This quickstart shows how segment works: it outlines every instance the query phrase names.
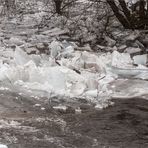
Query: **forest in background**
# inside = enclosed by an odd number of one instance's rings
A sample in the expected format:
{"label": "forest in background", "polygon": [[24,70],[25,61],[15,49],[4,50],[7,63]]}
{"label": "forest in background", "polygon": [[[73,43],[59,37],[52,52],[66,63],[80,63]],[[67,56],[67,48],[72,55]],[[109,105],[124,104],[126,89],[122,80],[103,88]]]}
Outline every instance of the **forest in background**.
{"label": "forest in background", "polygon": [[[96,51],[105,49],[101,46],[115,47],[120,49],[123,44],[127,46],[131,46],[129,42],[130,41],[126,41],[127,36],[134,32],[136,35],[133,41],[135,45],[135,40],[138,40],[139,44],[138,47],[147,48],[148,44],[146,41],[147,28],[148,24],[147,18],[148,14],[147,1],[145,0],[128,0],[130,1],[124,0],[41,0],[43,1],[35,0],[28,1],[18,0],[1,0],[0,5],[1,3],[0,14],[3,18],[3,15],[9,19],[15,17],[20,20],[23,20],[23,16],[27,14],[34,14],[39,11],[45,12],[40,18],[41,20],[35,25],[38,29],[55,27],[59,27],[62,29],[67,29],[67,36],[61,40],[67,39],[73,41],[77,42],[81,46],[88,44]],[[136,38],[138,33],[138,39]],[[98,47],[97,45],[102,45]]]}

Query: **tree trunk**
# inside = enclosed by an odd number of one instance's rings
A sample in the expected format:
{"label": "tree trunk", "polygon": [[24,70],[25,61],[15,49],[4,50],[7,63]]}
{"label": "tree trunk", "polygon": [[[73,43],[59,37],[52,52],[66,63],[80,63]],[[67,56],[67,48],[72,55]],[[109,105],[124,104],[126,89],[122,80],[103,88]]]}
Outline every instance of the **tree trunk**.
{"label": "tree trunk", "polygon": [[62,15],[62,9],[61,11],[62,1],[64,0],[54,0],[55,4],[56,13],[60,15]]}
{"label": "tree trunk", "polygon": [[146,14],[146,18],[148,18],[148,0],[146,0],[147,7]]}
{"label": "tree trunk", "polygon": [[[123,11],[126,18],[130,26],[130,28],[134,28],[134,23],[135,22],[131,21],[135,19],[131,19],[131,14],[125,2],[125,0],[119,0],[119,2]],[[134,16],[133,15],[133,17],[134,17]]]}
{"label": "tree trunk", "polygon": [[132,29],[130,23],[129,22],[122,13],[120,13],[119,9],[114,0],[107,0],[108,5],[109,4],[115,15],[121,24],[122,24],[124,28],[128,29]]}

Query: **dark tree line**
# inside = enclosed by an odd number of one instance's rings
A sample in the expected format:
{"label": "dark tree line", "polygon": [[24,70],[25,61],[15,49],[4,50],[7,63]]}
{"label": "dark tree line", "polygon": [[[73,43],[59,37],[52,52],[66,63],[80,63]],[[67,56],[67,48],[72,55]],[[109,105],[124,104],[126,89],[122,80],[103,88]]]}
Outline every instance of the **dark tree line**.
{"label": "dark tree line", "polygon": [[[119,21],[124,27],[124,28],[129,29],[148,29],[148,0],[139,0],[135,3],[130,6],[124,1],[126,0],[106,0],[109,5],[114,13],[114,14]],[[69,1],[63,0],[53,0],[54,4],[55,2],[55,9],[57,14],[62,15],[62,11],[64,2],[68,2],[64,4],[72,4],[70,3],[74,1],[72,0],[67,0]],[[99,1],[101,0],[97,0]]]}
{"label": "dark tree line", "polygon": [[[123,26],[124,28],[129,29],[148,29],[148,0],[139,0],[135,3],[129,6],[125,1],[126,0],[106,0],[107,3],[111,8],[114,13],[114,14],[118,20]],[[55,12],[60,15],[63,15],[63,10],[70,5],[74,5],[72,4],[78,0],[52,0],[54,3],[55,8]],[[0,0],[3,1],[4,5],[7,11],[8,10],[13,8],[11,7],[15,4],[15,0]],[[103,0],[91,0],[89,1],[96,2],[103,2]]]}

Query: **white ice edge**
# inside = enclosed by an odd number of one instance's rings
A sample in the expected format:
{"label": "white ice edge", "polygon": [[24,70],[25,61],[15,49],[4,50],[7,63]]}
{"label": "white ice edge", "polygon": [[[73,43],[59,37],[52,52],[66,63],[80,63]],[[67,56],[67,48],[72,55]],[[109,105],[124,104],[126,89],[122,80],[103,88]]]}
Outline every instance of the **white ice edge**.
{"label": "white ice edge", "polygon": [[148,76],[148,69],[144,69],[132,68],[119,68],[114,66],[108,65],[107,64],[108,69],[109,67],[112,72],[121,76],[128,76],[126,77],[133,76],[137,76],[138,79],[138,75],[139,75],[143,73],[147,74]]}

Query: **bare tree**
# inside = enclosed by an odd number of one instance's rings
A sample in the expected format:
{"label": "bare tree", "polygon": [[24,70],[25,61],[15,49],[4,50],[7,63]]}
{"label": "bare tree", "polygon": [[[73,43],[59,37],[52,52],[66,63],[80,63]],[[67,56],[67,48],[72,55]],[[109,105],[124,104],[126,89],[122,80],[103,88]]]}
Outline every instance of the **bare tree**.
{"label": "bare tree", "polygon": [[124,28],[131,29],[147,29],[148,27],[148,0],[140,0],[135,3],[130,7],[132,8],[129,8],[125,1],[126,0],[116,0],[118,1],[118,5],[115,0],[107,0],[108,5],[109,4],[115,15],[119,21],[124,27]]}

